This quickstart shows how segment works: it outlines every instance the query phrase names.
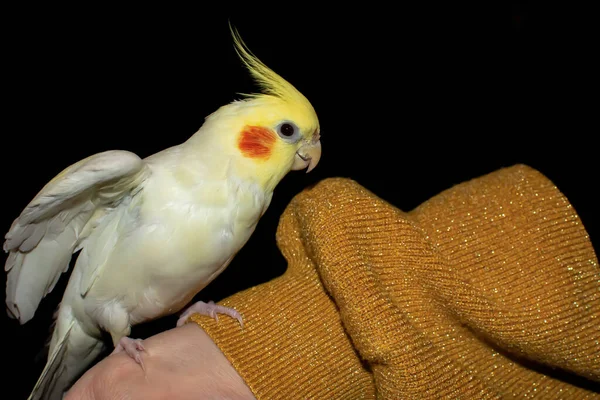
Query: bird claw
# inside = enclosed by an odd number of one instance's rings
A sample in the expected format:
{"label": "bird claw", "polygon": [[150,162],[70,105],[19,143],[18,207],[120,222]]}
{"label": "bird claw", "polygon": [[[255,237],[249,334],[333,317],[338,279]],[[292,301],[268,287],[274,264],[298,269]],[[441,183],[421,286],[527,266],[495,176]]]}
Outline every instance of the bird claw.
{"label": "bird claw", "polygon": [[125,352],[128,356],[138,363],[142,368],[145,372],[145,369],[141,355],[140,351],[141,352],[146,350],[142,343],[142,339],[134,339],[127,337],[122,337],[117,345],[111,354],[116,354],[121,352]]}
{"label": "bird claw", "polygon": [[243,329],[243,322],[241,314],[236,310],[232,308],[215,304],[212,300],[207,303],[202,301],[198,301],[187,309],[180,317],[177,322],[177,328],[185,324],[190,316],[195,313],[211,317],[218,321],[218,314],[224,314],[236,319],[239,323]]}

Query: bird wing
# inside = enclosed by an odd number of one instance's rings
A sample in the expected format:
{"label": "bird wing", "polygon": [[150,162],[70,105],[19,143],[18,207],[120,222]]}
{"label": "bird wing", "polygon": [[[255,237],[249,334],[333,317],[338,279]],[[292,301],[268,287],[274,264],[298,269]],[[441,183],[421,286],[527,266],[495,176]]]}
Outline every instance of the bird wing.
{"label": "bird wing", "polygon": [[17,319],[23,324],[32,318],[42,298],[52,291],[62,274],[68,270],[72,254],[80,248],[79,243],[89,234],[90,228],[88,223],[109,207],[115,207],[126,197],[141,189],[141,185],[148,175],[148,170],[143,160],[135,154],[127,151],[112,150],[93,155],[70,166],[55,177],[41,190],[14,221],[9,231],[5,236],[4,251],[9,253],[5,266],[8,274],[6,296],[7,310],[10,316]]}

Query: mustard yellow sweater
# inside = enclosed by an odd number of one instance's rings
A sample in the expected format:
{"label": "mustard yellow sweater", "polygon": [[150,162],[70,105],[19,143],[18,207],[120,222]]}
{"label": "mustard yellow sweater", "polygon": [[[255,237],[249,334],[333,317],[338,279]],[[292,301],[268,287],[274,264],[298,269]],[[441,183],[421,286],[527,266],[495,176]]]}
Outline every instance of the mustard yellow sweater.
{"label": "mustard yellow sweater", "polygon": [[588,383],[600,382],[600,267],[584,227],[570,203],[545,176],[526,166],[516,165],[450,188],[407,213],[398,209],[349,179],[327,179],[296,196],[281,217],[276,240],[289,265],[285,274],[269,282],[231,296],[220,303],[240,310],[245,322],[243,330],[234,319],[191,316],[191,320],[200,325],[216,342],[258,399],[357,399],[364,398],[409,399],[432,398],[479,399],[514,397],[552,399],[600,398]]}

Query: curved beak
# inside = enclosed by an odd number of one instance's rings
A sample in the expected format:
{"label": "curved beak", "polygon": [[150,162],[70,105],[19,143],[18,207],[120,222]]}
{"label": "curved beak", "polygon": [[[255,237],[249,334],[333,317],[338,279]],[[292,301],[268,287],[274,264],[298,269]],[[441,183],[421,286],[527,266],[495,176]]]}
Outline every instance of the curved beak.
{"label": "curved beak", "polygon": [[295,155],[294,162],[292,166],[292,170],[301,170],[307,168],[307,173],[314,169],[317,165],[320,159],[321,155],[321,145],[320,140],[315,141],[317,142],[312,142],[305,144],[299,148]]}

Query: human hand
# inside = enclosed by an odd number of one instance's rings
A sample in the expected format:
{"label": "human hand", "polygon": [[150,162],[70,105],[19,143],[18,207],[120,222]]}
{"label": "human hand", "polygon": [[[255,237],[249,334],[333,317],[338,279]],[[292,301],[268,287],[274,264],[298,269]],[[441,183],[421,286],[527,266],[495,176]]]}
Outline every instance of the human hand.
{"label": "human hand", "polygon": [[74,385],[66,395],[65,400],[96,400],[175,399],[179,400],[194,399],[254,399],[253,394],[222,352],[204,331],[194,323],[189,323],[181,327],[169,330],[144,340],[145,350],[142,354],[145,371],[127,355],[123,353],[110,355],[85,373]]}

